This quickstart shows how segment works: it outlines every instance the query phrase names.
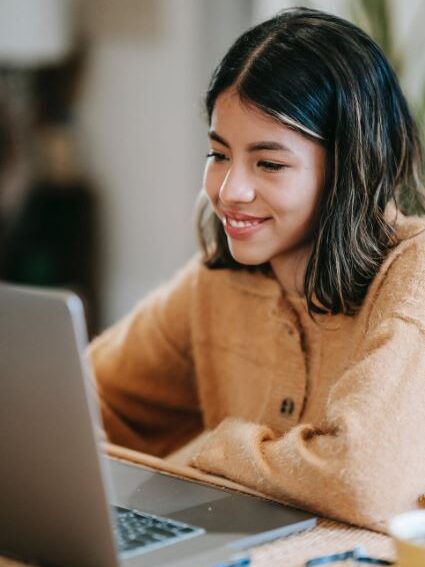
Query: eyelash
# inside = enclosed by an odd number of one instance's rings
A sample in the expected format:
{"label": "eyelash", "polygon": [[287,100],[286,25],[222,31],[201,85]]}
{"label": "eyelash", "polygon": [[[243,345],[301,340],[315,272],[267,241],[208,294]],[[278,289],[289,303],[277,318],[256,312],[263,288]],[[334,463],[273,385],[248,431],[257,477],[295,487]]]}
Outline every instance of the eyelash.
{"label": "eyelash", "polygon": [[219,162],[224,161],[227,159],[225,155],[221,153],[213,151],[211,151],[205,156],[208,158],[214,158],[214,161],[218,161]]}
{"label": "eyelash", "polygon": [[264,168],[265,170],[274,172],[282,170],[288,166],[281,164],[273,162],[262,160],[258,162],[259,166]]}
{"label": "eyelash", "polygon": [[[267,171],[272,172],[277,172],[282,170],[288,166],[278,163],[265,160],[261,160],[256,164],[261,167]],[[208,158],[214,158],[214,161],[219,162],[224,161],[228,159],[225,155],[219,152],[211,151],[205,156]]]}

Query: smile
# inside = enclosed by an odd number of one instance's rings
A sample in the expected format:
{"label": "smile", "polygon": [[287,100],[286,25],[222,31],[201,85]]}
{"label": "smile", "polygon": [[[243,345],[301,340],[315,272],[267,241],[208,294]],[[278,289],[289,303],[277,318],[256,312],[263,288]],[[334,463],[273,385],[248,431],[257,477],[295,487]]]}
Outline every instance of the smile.
{"label": "smile", "polygon": [[263,225],[266,221],[270,220],[270,217],[264,218],[251,218],[242,220],[241,217],[237,219],[226,215],[223,218],[223,226],[226,233],[229,237],[237,239],[244,239],[248,238],[255,233],[262,229]]}
{"label": "smile", "polygon": [[229,224],[231,226],[235,228],[240,228],[254,226],[261,223],[262,221],[266,219],[259,219],[250,221],[246,221],[238,220],[228,217],[225,217],[225,222]]}

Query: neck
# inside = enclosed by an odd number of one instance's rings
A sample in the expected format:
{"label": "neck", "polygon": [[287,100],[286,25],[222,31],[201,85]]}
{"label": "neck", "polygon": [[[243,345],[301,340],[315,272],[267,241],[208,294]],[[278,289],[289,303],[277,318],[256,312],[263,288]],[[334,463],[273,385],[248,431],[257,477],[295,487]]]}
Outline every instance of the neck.
{"label": "neck", "polygon": [[304,281],[307,264],[310,256],[312,245],[309,243],[301,247],[279,255],[271,259],[270,263],[275,276],[281,286],[286,292],[303,296],[304,294]]}

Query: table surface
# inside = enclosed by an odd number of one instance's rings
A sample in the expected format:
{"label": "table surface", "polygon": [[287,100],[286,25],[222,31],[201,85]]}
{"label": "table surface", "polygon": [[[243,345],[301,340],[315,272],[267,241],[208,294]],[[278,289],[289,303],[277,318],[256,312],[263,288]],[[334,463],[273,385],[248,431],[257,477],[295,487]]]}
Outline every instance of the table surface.
{"label": "table surface", "polygon": [[[328,519],[319,518],[317,526],[313,529],[282,538],[250,550],[252,567],[304,567],[306,561],[311,558],[350,550],[361,544],[370,556],[391,560],[395,559],[395,552],[391,538],[383,534],[355,527]],[[106,443],[104,447],[110,457],[170,474],[205,482],[209,484],[225,486],[235,489],[243,488],[225,479],[212,477],[194,469],[180,465],[177,460],[173,462],[137,452]],[[0,558],[0,567],[20,567],[24,564],[6,559]],[[332,567],[347,567],[347,562],[342,563],[332,563]],[[245,492],[256,493],[244,488]]]}
{"label": "table surface", "polygon": [[[276,540],[273,542],[251,549],[252,567],[303,567],[307,560],[317,556],[346,551],[358,545],[364,546],[369,555],[385,559],[394,560],[394,555],[393,543],[388,536],[367,530],[357,528],[329,520],[319,519],[318,525],[314,529]],[[0,567],[20,567],[24,564],[0,558]],[[333,563],[331,567],[348,567],[346,563]]]}

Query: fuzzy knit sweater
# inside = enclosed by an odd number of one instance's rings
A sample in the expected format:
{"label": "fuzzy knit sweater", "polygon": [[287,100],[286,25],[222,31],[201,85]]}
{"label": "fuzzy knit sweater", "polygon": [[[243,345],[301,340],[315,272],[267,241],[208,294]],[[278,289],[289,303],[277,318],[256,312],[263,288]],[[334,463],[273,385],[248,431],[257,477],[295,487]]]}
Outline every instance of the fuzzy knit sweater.
{"label": "fuzzy knit sweater", "polygon": [[424,220],[399,214],[397,224],[398,245],[392,249],[371,285],[361,309],[355,316],[318,315],[316,322],[307,315],[305,298],[286,294],[275,279],[261,274],[208,269],[196,257],[168,283],[147,297],[128,316],[98,337],[91,345],[90,352],[98,386],[105,429],[112,442],[158,456],[168,455],[206,429],[210,431],[189,464],[209,473],[223,476],[276,498],[320,514],[383,531],[389,516],[417,507],[425,490],[425,245]]}

